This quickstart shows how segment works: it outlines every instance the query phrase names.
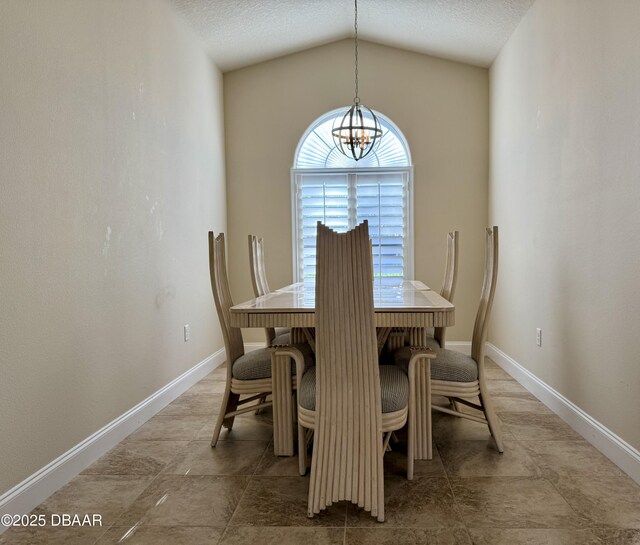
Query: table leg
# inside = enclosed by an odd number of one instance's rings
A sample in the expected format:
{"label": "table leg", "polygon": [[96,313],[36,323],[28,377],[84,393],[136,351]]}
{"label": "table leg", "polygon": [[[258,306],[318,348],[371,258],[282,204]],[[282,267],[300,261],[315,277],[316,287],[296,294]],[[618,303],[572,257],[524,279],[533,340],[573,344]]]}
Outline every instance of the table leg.
{"label": "table leg", "polygon": [[293,327],[295,328],[291,328],[291,344],[302,344],[307,342],[307,337],[305,334],[305,328]]}
{"label": "table leg", "polygon": [[277,456],[293,456],[294,452],[293,431],[293,392],[291,372],[292,359],[288,356],[277,356],[273,353],[272,360],[273,436],[274,444],[274,454]]}
{"label": "table leg", "polygon": [[401,348],[405,345],[405,328],[392,328],[392,329],[388,337],[387,343],[388,351],[391,353]]}
{"label": "table leg", "polygon": [[416,407],[415,414],[416,436],[414,452],[414,460],[432,460],[432,444],[431,395],[430,365],[419,364],[417,368],[416,377]]}

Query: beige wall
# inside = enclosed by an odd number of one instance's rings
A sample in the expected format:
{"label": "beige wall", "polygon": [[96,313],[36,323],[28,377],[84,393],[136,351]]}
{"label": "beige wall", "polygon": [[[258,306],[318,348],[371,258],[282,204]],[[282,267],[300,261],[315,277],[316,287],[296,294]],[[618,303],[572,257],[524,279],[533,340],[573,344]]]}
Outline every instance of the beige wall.
{"label": "beige wall", "polygon": [[[482,281],[483,229],[487,222],[488,135],[488,70],[364,42],[360,42],[360,95],[364,103],[386,115],[398,125],[408,140],[415,168],[415,247],[416,277],[439,289],[444,271],[446,233],[454,228],[461,231],[461,267],[456,298],[456,325],[449,336],[449,340],[469,340]],[[348,105],[353,97],[353,41],[345,40],[224,74],[228,222],[230,254],[231,286],[236,302],[252,297],[248,266],[247,233],[256,233],[265,237],[267,274],[272,288],[291,283],[291,196],[290,173],[297,144],[306,128],[320,115],[332,109]],[[245,339],[262,340],[262,334],[246,332]]]}
{"label": "beige wall", "polygon": [[[633,446],[640,449],[640,280],[640,60],[637,30],[640,26],[640,3],[635,1],[567,0],[538,0],[517,28],[491,69],[491,135],[490,220],[502,227],[500,276],[490,340],[540,378]],[[535,347],[535,327],[543,328],[543,348]]]}
{"label": "beige wall", "polygon": [[[209,288],[206,231],[226,229],[222,95],[222,77],[185,28],[161,1],[86,0],[1,0],[0,5],[0,332],[0,494],[114,419],[222,346]],[[181,331],[184,323],[191,323],[191,341],[184,344]]]}

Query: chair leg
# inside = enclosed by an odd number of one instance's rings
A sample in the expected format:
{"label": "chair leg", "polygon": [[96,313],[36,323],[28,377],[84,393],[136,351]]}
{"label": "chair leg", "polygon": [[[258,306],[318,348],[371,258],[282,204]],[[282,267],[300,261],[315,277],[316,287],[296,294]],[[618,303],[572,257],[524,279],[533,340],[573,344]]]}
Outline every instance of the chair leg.
{"label": "chair leg", "polygon": [[[238,402],[240,398],[239,394],[230,393],[229,400],[226,407],[225,414],[236,410],[238,406]],[[223,426],[231,432],[233,425],[235,419],[235,415],[230,417],[226,417],[223,422]]]}
{"label": "chair leg", "polygon": [[228,386],[224,395],[220,412],[217,419],[211,443],[212,448],[216,446],[221,430],[223,425],[230,430],[232,429],[234,417],[225,418],[227,413],[236,410],[238,402],[240,396],[231,392]]}
{"label": "chair leg", "polygon": [[383,433],[383,452],[389,452],[392,450],[389,444],[391,439],[391,437],[393,432],[389,431],[390,432]]}
{"label": "chair leg", "polygon": [[[267,398],[267,394],[263,394],[259,399],[258,403],[260,404],[265,403]],[[255,412],[256,416],[257,415],[261,414],[264,410],[262,407],[258,407]]]}
{"label": "chair leg", "polygon": [[307,441],[305,429],[302,425],[298,424],[298,450],[299,472],[302,477],[306,474],[307,464]]}
{"label": "chair leg", "polygon": [[479,398],[490,432],[494,439],[498,452],[503,454],[504,448],[502,437],[501,428],[499,420],[493,409],[492,403],[489,397],[480,394]]}
{"label": "chair leg", "polygon": [[413,480],[414,470],[416,435],[417,424],[416,419],[417,406],[416,399],[416,389],[414,380],[410,380],[409,400],[408,413],[408,431],[407,454],[407,480]]}

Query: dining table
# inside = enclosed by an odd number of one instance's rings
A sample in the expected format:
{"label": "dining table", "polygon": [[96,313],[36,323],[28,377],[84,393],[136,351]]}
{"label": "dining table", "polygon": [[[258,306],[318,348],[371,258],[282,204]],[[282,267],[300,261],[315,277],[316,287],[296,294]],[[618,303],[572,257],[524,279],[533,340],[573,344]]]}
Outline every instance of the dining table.
{"label": "dining table", "polygon": [[[427,328],[452,326],[455,322],[455,306],[419,280],[409,280],[382,278],[376,280],[373,285],[375,319],[379,351],[390,342],[404,343],[404,335],[390,335],[393,329],[423,331]],[[231,326],[241,328],[291,328],[291,344],[308,342],[314,350],[315,302],[315,283],[313,277],[304,281],[292,284],[234,306],[230,308]],[[295,379],[292,375],[290,357],[274,357],[272,365],[273,415],[274,454],[278,456],[292,456],[294,452],[293,427],[293,392]],[[426,452],[426,448],[419,448],[419,452]]]}

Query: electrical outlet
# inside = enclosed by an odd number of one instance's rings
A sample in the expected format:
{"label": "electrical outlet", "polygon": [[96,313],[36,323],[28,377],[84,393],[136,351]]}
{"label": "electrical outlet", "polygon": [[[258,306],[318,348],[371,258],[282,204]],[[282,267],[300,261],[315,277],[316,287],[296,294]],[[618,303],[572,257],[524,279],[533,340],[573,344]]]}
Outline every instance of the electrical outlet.
{"label": "electrical outlet", "polygon": [[189,324],[185,324],[184,327],[184,342],[188,342],[190,338],[190,326]]}
{"label": "electrical outlet", "polygon": [[542,329],[538,328],[536,330],[536,343],[538,347],[541,347],[542,345]]}

